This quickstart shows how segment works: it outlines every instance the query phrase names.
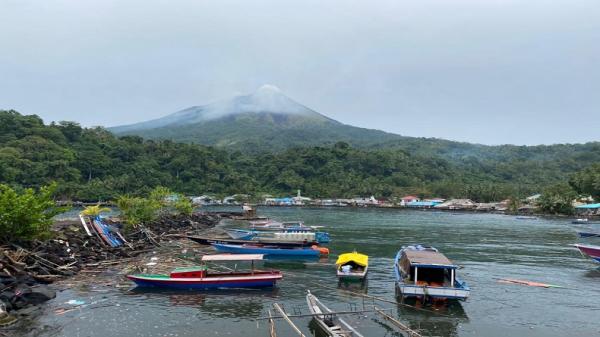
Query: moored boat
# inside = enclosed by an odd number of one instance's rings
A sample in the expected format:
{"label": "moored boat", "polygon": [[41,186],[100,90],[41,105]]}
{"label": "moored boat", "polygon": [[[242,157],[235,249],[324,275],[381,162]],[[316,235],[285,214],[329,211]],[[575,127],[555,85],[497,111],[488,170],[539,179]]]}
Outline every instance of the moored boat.
{"label": "moored boat", "polygon": [[340,318],[321,302],[316,296],[312,295],[310,291],[307,291],[306,299],[310,313],[314,315],[313,318],[321,330],[331,337],[364,337],[350,325],[342,319]]}
{"label": "moored boat", "polygon": [[243,240],[227,239],[206,237],[194,236],[182,236],[202,245],[212,245],[213,243],[230,244],[236,244],[240,245],[242,244],[265,245],[281,247],[287,248],[300,247],[311,247],[319,244],[313,241],[291,241],[281,242],[273,240]]}
{"label": "moored boat", "polygon": [[248,230],[240,229],[227,229],[226,232],[233,239],[246,240],[284,242],[300,242],[304,241],[308,242],[327,243],[331,242],[329,234],[325,232],[303,231],[292,231],[290,230],[278,232],[274,231]]}
{"label": "moored boat", "polygon": [[341,254],[338,258],[336,262],[337,272],[337,278],[345,280],[362,280],[365,278],[368,271],[368,255],[358,253],[356,252]]}
{"label": "moored boat", "polygon": [[449,259],[434,248],[420,245],[414,245],[402,248],[397,254],[395,259],[394,268],[396,279],[396,290],[398,295],[403,298],[435,299],[455,299],[464,300],[468,298],[470,289],[465,282],[459,279],[456,275],[457,265],[453,264]]}
{"label": "moored boat", "polygon": [[590,245],[579,244],[575,244],[574,246],[579,249],[580,252],[585,255],[591,258],[595,261],[600,263],[600,246]]}
{"label": "moored boat", "polygon": [[600,232],[578,232],[578,234],[581,238],[596,237],[600,237]]}
{"label": "moored boat", "polygon": [[571,221],[572,224],[587,224],[589,223],[589,219],[587,218],[579,218]]}
{"label": "moored boat", "polygon": [[284,256],[307,257],[318,257],[322,255],[328,255],[329,251],[327,248],[315,246],[307,247],[303,247],[285,248],[277,246],[267,245],[245,244],[238,245],[234,244],[225,244],[215,243],[211,245],[221,252],[237,254],[262,254],[266,256]]}
{"label": "moored boat", "polygon": [[323,226],[307,226],[301,221],[295,221],[283,222],[271,221],[263,224],[256,224],[250,223],[250,228],[253,229],[267,231],[297,231],[295,232],[303,231],[310,232],[312,231]]}
{"label": "moored boat", "polygon": [[[277,281],[283,278],[280,271],[276,270],[258,270],[254,269],[254,261],[262,260],[263,256],[259,254],[227,255],[220,255],[206,255],[202,257],[202,265],[195,267],[178,268],[172,271],[169,275],[163,274],[141,274],[127,275],[127,278],[135,282],[138,287],[154,287],[184,289],[207,289],[230,288],[256,288],[271,287],[275,286]],[[252,262],[252,269],[248,271],[215,272],[209,269],[206,262],[226,262],[231,261],[238,262],[243,261]]]}

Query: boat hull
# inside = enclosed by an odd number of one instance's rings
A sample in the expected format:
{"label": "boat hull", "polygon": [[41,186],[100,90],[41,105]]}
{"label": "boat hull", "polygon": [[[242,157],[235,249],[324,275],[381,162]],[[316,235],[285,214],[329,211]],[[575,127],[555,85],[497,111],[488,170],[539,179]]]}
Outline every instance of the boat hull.
{"label": "boat hull", "polygon": [[311,248],[299,248],[295,249],[277,248],[270,248],[254,246],[238,245],[233,245],[213,243],[213,247],[219,251],[222,252],[238,254],[261,254],[269,256],[294,256],[317,257],[321,256],[319,251]]}
{"label": "boat hull", "polygon": [[443,299],[448,299],[465,300],[468,298],[470,291],[468,290],[455,288],[437,287],[420,286],[412,285],[408,285],[401,282],[397,282],[396,287],[399,295],[404,298],[420,298]]}
{"label": "boat hull", "polygon": [[582,254],[583,254],[591,258],[595,261],[599,263],[600,263],[600,246],[584,245],[578,244],[574,245],[574,246],[578,248]]}
{"label": "boat hull", "polygon": [[282,274],[275,274],[271,276],[251,277],[225,278],[213,279],[209,278],[199,279],[156,278],[132,275],[126,276],[131,280],[139,287],[152,287],[178,289],[208,289],[231,288],[266,288],[276,286],[276,282],[282,278]]}
{"label": "boat hull", "polygon": [[353,272],[345,273],[343,272],[338,269],[337,271],[337,275],[338,279],[346,281],[362,281],[365,279],[368,272],[368,266],[363,272],[359,273],[351,273]]}

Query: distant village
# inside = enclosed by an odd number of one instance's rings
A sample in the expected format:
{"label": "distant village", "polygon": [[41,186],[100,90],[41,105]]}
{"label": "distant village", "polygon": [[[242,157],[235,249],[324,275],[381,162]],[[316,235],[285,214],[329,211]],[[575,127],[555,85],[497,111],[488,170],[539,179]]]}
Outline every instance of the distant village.
{"label": "distant village", "polygon": [[[510,199],[504,200],[498,202],[482,203],[475,202],[469,199],[420,198],[414,195],[408,195],[401,198],[377,198],[373,196],[367,197],[320,199],[314,199],[303,196],[299,190],[296,196],[290,197],[274,197],[266,194],[257,204],[267,206],[301,206],[324,207],[368,207],[391,208],[404,208],[471,211],[490,212],[507,212],[510,208]],[[205,195],[191,198],[195,205],[243,205],[251,196],[243,194],[237,194],[220,199]],[[592,203],[593,199],[589,198],[585,200],[574,200],[573,205],[578,214],[587,215],[600,215],[600,203]],[[537,203],[542,194],[535,194],[520,200],[516,212],[524,214],[535,214],[538,208]]]}

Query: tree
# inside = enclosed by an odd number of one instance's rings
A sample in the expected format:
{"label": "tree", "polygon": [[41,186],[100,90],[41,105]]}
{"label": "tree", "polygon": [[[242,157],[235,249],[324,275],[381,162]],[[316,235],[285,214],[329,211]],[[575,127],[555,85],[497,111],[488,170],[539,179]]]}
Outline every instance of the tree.
{"label": "tree", "polygon": [[554,185],[546,189],[538,200],[538,205],[543,212],[553,214],[563,214],[568,215],[573,214],[574,210],[572,203],[577,196],[576,192],[566,183]]}
{"label": "tree", "polygon": [[26,189],[19,192],[8,186],[4,185],[0,185],[0,239],[6,242],[14,242],[19,240],[28,241],[36,239],[48,239],[51,235],[50,229],[52,225],[54,216],[65,211],[65,207],[57,207],[53,199],[53,195],[57,185],[53,184],[40,188],[37,192],[33,189]]}

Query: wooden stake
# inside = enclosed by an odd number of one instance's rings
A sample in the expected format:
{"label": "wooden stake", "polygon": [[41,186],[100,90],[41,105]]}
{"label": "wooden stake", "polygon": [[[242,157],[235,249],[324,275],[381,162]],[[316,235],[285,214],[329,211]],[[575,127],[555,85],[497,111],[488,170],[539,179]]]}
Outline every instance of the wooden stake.
{"label": "wooden stake", "polygon": [[276,337],[276,334],[274,320],[270,317],[272,317],[271,312],[272,311],[268,310],[269,319],[270,327],[270,337]]}
{"label": "wooden stake", "polygon": [[407,326],[401,322],[392,317],[381,310],[379,308],[375,307],[376,312],[380,315],[385,319],[389,321],[394,325],[403,331],[407,333],[409,337],[422,337],[422,335],[415,331],[411,329]]}
{"label": "wooden stake", "polygon": [[273,307],[277,310],[294,330],[298,333],[300,337],[306,337],[301,331],[292,321],[280,306],[278,303],[273,303]]}

